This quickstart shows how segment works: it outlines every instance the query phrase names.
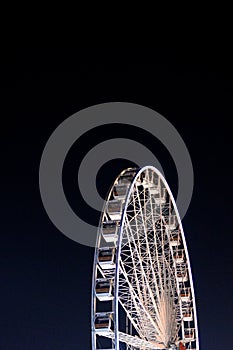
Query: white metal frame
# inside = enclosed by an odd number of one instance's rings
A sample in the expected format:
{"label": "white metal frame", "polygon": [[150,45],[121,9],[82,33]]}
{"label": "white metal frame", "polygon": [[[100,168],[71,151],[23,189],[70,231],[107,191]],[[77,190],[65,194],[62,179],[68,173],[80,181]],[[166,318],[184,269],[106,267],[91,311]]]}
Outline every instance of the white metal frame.
{"label": "white metal frame", "polygon": [[[183,229],[174,198],[166,181],[160,172],[151,165],[140,169],[126,169],[116,179],[107,197],[103,210],[98,232],[93,269],[92,294],[92,350],[109,349],[119,350],[124,349],[178,349],[180,341],[184,344],[187,349],[199,350],[198,331],[195,298],[189,258]],[[115,220],[119,220],[118,234],[114,238],[106,241],[102,233],[103,222],[112,221],[112,217],[108,216],[108,206],[112,199],[116,201],[116,197],[113,193],[115,185],[120,184],[122,178],[129,170],[134,173],[124,197],[121,193],[122,210],[119,215],[115,215]],[[113,298],[108,301],[98,300],[95,290],[97,278],[109,278],[114,287]],[[103,246],[115,248],[116,252],[114,268],[102,269],[98,262],[98,252]],[[100,310],[113,316],[113,328],[107,332],[95,331],[95,320],[96,314],[100,315]],[[173,232],[179,232],[179,246],[170,241]],[[181,292],[184,288],[190,291],[189,297],[181,298]],[[176,260],[177,254],[182,250],[182,260]],[[101,346],[101,339],[108,339],[105,344]],[[187,317],[187,310],[191,311],[191,316]],[[133,216],[129,215],[132,210]]]}

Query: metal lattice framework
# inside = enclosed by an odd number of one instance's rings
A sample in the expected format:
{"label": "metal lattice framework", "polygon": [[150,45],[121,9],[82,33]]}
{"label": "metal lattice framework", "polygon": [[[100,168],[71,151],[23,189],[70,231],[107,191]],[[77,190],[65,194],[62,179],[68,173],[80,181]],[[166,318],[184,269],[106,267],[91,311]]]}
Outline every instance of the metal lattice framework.
{"label": "metal lattice framework", "polygon": [[199,349],[198,334],[195,301],[189,258],[182,225],[173,196],[165,180],[159,171],[153,167],[149,166],[140,169],[126,169],[118,177],[112,187],[106,200],[100,222],[95,253],[93,274],[92,297],[92,350],[107,349],[144,349]]}

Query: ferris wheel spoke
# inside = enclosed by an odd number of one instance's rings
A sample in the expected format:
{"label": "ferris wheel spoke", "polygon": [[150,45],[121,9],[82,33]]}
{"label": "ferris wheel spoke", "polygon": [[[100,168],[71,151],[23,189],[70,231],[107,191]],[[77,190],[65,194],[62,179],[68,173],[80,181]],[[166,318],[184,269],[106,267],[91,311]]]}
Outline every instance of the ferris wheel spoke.
{"label": "ferris wheel spoke", "polygon": [[[137,245],[135,241],[135,236],[132,232],[130,226],[126,226],[126,232],[128,239],[130,247],[130,251],[133,263],[133,272],[135,273],[135,277],[138,288],[140,294],[142,299],[145,299],[145,296],[148,297],[148,291],[156,313],[158,311],[156,303],[154,297],[153,291],[151,290],[151,286],[142,264],[142,260],[143,258],[139,251],[140,247],[140,237],[137,237],[139,242],[137,247]],[[143,284],[144,281],[146,285],[143,290],[145,294],[144,293],[144,297],[141,292],[140,283]],[[136,261],[140,268],[138,269],[136,265],[135,261]],[[140,274],[138,278],[137,271],[139,270]],[[135,255],[137,256],[137,261],[135,256]],[[130,234],[129,236],[129,231],[131,231]],[[133,249],[132,246],[132,242],[133,244]],[[141,277],[141,282],[140,280]]]}
{"label": "ferris wheel spoke", "polygon": [[[154,270],[155,263],[152,259],[151,251],[153,251],[153,248],[152,250],[148,240],[147,229],[143,218],[142,217],[144,231],[145,233],[146,251],[149,257],[150,269],[149,273],[150,272],[152,272],[153,279],[153,283],[155,287],[156,291],[156,294],[159,295],[158,285],[157,285],[156,281],[155,268]],[[142,210],[141,205],[140,203],[140,208],[142,212]],[[138,191],[137,194],[138,196]]]}
{"label": "ferris wheel spoke", "polygon": [[[139,302],[145,304],[145,308],[144,311],[149,315],[149,319],[153,322],[154,326],[156,323],[156,329],[158,334],[157,337],[161,338],[164,331],[162,328],[162,324],[159,318],[159,312],[158,307],[154,299],[154,296],[149,282],[144,270],[142,266],[141,259],[135,242],[134,235],[131,235],[128,240],[131,247],[131,241],[134,243],[134,248],[129,250],[133,256],[132,262],[133,260],[132,272],[135,276],[136,289],[130,282],[128,277],[129,271],[127,274],[124,267],[124,263],[121,264],[124,275],[126,280],[132,289],[138,291],[139,298]],[[137,271],[139,271],[141,277],[146,284],[142,290],[147,291],[147,298],[149,295],[150,299],[146,298],[141,292],[142,281],[138,279]],[[133,254],[133,249],[136,253],[137,257],[137,261],[139,261],[140,268],[138,269],[135,263],[135,258]],[[126,228],[126,233],[129,234],[129,232]]]}
{"label": "ferris wheel spoke", "polygon": [[[123,286],[121,285],[121,281],[119,281],[120,286],[119,287],[119,299],[121,303],[124,307],[126,311],[128,317],[134,325],[136,329],[141,336],[145,336],[143,331],[142,330],[146,323],[152,333],[154,328],[156,330],[156,334],[158,339],[160,339],[161,330],[158,326],[157,322],[154,320],[142,301],[137,294],[134,288],[131,284],[128,278],[128,274],[127,274],[123,265],[121,263],[121,272],[124,277],[124,281],[125,281]],[[132,299],[133,307],[130,303]],[[124,288],[127,289],[123,293]],[[131,300],[128,298],[130,294]]]}
{"label": "ferris wheel spoke", "polygon": [[[149,244],[148,238],[147,235],[147,229],[144,220],[142,220],[145,234],[146,250],[147,259],[149,263],[149,266],[147,266],[147,269],[150,275],[152,272],[152,276],[153,286],[155,286],[155,291],[158,297],[156,298],[158,298],[156,306],[158,305],[157,309],[156,310],[156,316],[158,320],[159,318],[159,324],[162,326],[160,327],[162,334],[163,332],[163,337],[165,336],[166,326],[165,320],[162,319],[164,315],[161,311],[160,303],[160,299],[159,295],[160,295],[156,281],[155,270],[153,267],[154,267],[155,263],[156,262],[152,261],[151,251],[151,247]],[[141,204],[140,207],[140,208],[142,212]]]}
{"label": "ferris wheel spoke", "polygon": [[[162,349],[166,350],[165,347],[165,345],[159,342],[153,342],[142,339],[136,336],[133,336],[126,333],[120,332],[119,333],[119,338],[120,342],[125,343],[136,348],[137,349],[143,349],[158,350]],[[114,338],[114,334],[112,333],[110,333],[105,336],[112,339]]]}

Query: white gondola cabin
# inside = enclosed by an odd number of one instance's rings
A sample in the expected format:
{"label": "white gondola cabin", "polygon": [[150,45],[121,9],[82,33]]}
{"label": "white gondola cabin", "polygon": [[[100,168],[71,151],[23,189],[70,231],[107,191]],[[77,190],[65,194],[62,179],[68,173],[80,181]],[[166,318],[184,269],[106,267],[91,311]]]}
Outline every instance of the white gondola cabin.
{"label": "white gondola cabin", "polygon": [[96,334],[101,335],[103,335],[111,333],[114,331],[113,314],[111,313],[97,313],[95,317],[95,330]]}
{"label": "white gondola cabin", "polygon": [[116,199],[121,199],[119,200],[125,199],[129,186],[129,183],[125,183],[121,184],[122,183],[115,185],[113,191],[113,197]]}
{"label": "white gondola cabin", "polygon": [[183,272],[185,273],[179,272],[177,272],[177,276],[178,282],[184,282],[188,281],[188,278],[187,271]]}
{"label": "white gondola cabin", "polygon": [[193,319],[193,317],[192,308],[188,308],[184,309],[182,313],[183,313],[183,320],[186,321],[192,321]]}
{"label": "white gondola cabin", "polygon": [[156,183],[152,180],[154,179],[150,179],[147,177],[148,178],[144,178],[141,180],[142,186],[143,184],[144,189],[148,189],[151,195],[152,194],[159,194],[159,192],[158,179],[155,180],[157,180]]}
{"label": "white gondola cabin", "polygon": [[178,263],[184,262],[185,254],[184,249],[179,249],[175,251],[174,254],[174,258],[177,264]]}
{"label": "white gondola cabin", "polygon": [[195,329],[193,328],[187,328],[186,330],[185,328],[184,335],[185,340],[194,340],[195,336]]}
{"label": "white gondola cabin", "polygon": [[167,216],[163,219],[165,219],[165,225],[166,229],[171,230],[175,230],[178,224],[176,215],[171,215]]}
{"label": "white gondola cabin", "polygon": [[121,220],[121,216],[122,212],[123,204],[121,200],[112,200],[108,202],[107,211],[111,219],[111,220],[116,221],[114,220],[119,221]]}
{"label": "white gondola cabin", "polygon": [[100,267],[104,270],[108,269],[112,269],[115,268],[116,264],[115,263],[115,248],[111,248],[107,247],[105,248],[99,248],[98,257],[98,263]]}
{"label": "white gondola cabin", "polygon": [[180,232],[177,230],[175,231],[170,232],[169,237],[170,235],[170,240],[169,238],[170,244],[172,247],[180,245]]}
{"label": "white gondola cabin", "polygon": [[113,299],[112,288],[113,288],[112,281],[108,279],[102,278],[96,280],[96,287],[95,292],[96,290],[96,297],[101,301],[108,301]]}
{"label": "white gondola cabin", "polygon": [[184,282],[188,281],[188,274],[186,265],[181,263],[177,263],[176,265],[177,271],[177,278],[178,282]]}
{"label": "white gondola cabin", "polygon": [[190,300],[190,288],[183,288],[182,290],[181,288],[180,296],[181,300],[185,302],[191,301]]}
{"label": "white gondola cabin", "polygon": [[149,190],[151,194],[154,194],[154,197],[153,197],[155,201],[155,202],[157,205],[161,205],[166,203],[166,197],[167,191],[166,193],[166,188],[162,188],[161,190],[161,194],[160,191],[156,194],[152,193],[151,190]]}
{"label": "white gondola cabin", "polygon": [[121,184],[126,184],[130,185],[136,173],[136,171],[134,170],[130,170],[126,171],[123,175],[120,176],[118,183]]}
{"label": "white gondola cabin", "polygon": [[[148,188],[149,192],[151,195],[158,194],[159,194],[159,188],[157,187],[153,184],[153,186],[149,186]],[[157,201],[158,203],[158,200]]]}
{"label": "white gondola cabin", "polygon": [[119,222],[115,221],[104,221],[102,225],[102,233],[104,238],[106,242],[114,242],[117,240],[118,236]]}

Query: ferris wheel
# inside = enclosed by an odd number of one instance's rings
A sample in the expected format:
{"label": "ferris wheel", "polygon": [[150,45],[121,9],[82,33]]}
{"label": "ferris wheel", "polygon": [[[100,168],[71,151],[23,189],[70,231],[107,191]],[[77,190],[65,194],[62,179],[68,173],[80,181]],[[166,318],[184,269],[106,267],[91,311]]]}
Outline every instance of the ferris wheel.
{"label": "ferris wheel", "polygon": [[132,168],[126,169],[118,176],[108,194],[103,210],[99,226],[94,259],[92,289],[92,350],[108,349],[123,350],[187,349],[198,350],[199,346],[195,298],[189,258],[182,225],[173,196],[165,179],[157,169],[151,166],[147,166],[140,169]]}

